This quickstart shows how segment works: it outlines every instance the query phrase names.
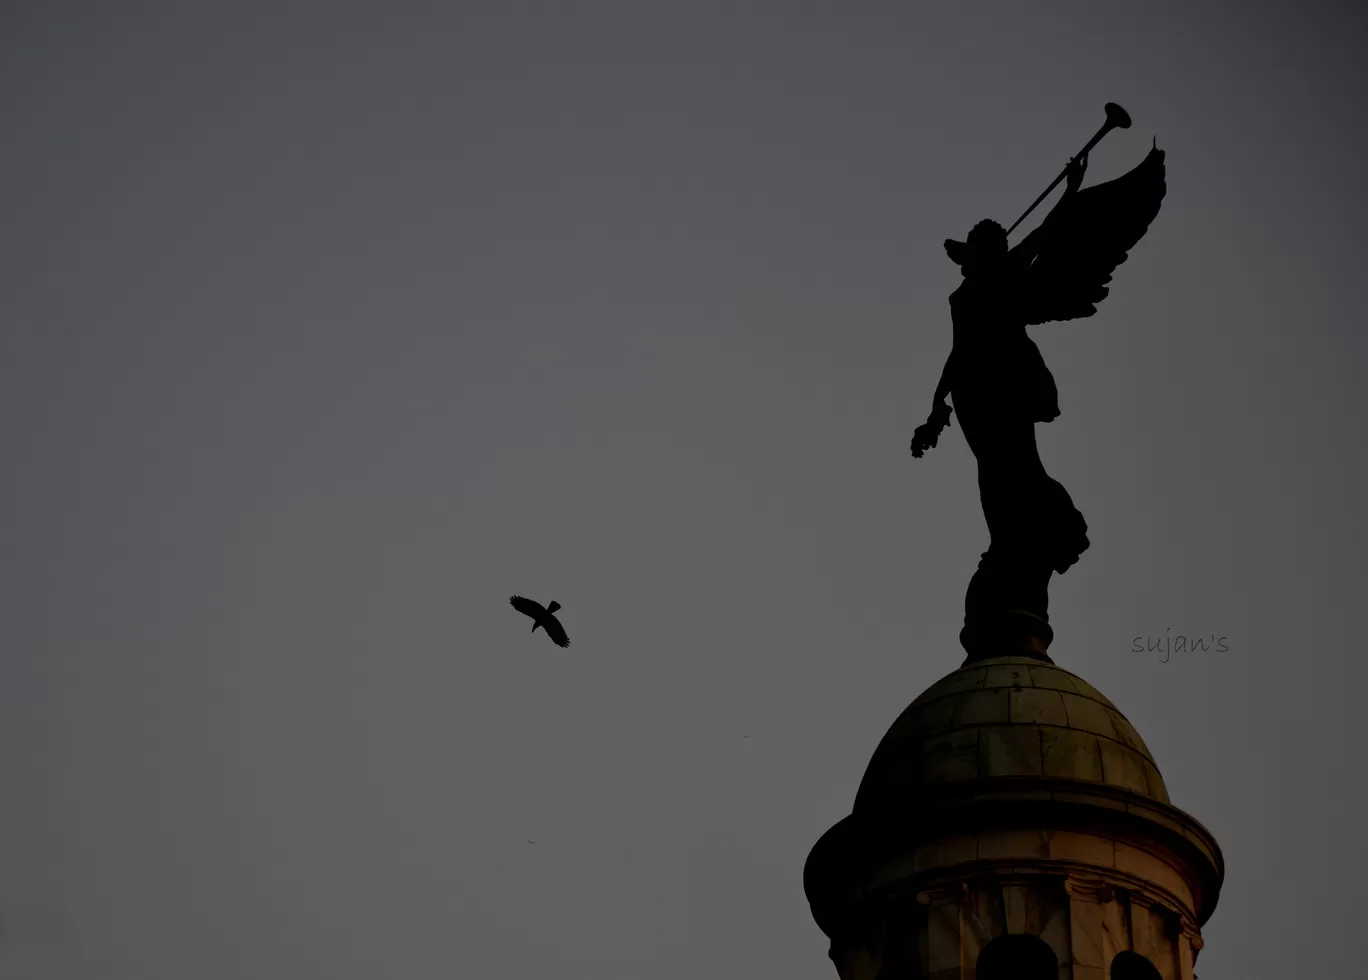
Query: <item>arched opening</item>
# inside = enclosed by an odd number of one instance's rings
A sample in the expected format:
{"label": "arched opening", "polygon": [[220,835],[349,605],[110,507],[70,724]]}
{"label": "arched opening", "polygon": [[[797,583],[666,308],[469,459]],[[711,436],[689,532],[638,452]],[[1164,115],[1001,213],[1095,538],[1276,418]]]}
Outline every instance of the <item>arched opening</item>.
{"label": "arched opening", "polygon": [[1110,971],[1111,980],[1162,980],[1160,972],[1148,959],[1141,955],[1131,951],[1122,951],[1113,959]]}
{"label": "arched opening", "polygon": [[1145,957],[1132,951],[1122,951],[1113,959],[1110,971],[1111,980],[1162,980],[1161,975],[1156,967]]}
{"label": "arched opening", "polygon": [[1058,980],[1059,972],[1058,960],[1053,950],[1039,937],[1031,935],[1008,935],[995,938],[982,949],[977,962],[976,975],[977,980]]}

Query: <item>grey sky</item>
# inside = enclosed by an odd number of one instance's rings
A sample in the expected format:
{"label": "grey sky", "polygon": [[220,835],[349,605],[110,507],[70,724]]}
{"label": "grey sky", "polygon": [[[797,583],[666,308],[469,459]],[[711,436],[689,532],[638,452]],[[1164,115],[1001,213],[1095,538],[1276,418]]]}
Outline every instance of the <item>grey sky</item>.
{"label": "grey sky", "polygon": [[[1110,696],[1149,742],[1176,804],[1207,824],[1224,847],[1230,874],[1198,968],[1200,976],[1356,978],[1362,901],[1364,429],[1362,52],[1365,20],[1339,7],[1098,4],[590,5],[242,4],[10,4],[0,16],[3,358],[0,721],[0,978],[59,980],[790,977],[834,977],[800,887],[807,849],[849,808],[869,754],[906,702],[958,664],[962,593],[986,540],[970,455],[955,424],[924,460],[907,455],[951,342],[947,298],[960,277],[940,246],[986,216],[1010,224],[1119,101],[1136,121],[1093,152],[1088,182],[1120,176],[1157,141],[1168,153],[1168,199],[1095,319],[1033,330],[1059,385],[1063,417],[1038,431],[1043,458],[1088,519],[1093,549],[1051,588],[1056,660]],[[510,592],[560,602],[572,648],[559,651],[506,604]],[[1157,657],[1132,651],[1134,636],[1225,634],[1230,652]]]}

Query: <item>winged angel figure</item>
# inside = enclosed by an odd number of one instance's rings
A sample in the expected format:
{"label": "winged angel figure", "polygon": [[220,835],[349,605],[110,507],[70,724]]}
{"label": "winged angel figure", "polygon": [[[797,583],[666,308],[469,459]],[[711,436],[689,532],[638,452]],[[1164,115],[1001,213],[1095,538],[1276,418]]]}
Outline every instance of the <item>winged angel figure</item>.
{"label": "winged angel figure", "polygon": [[945,249],[965,278],[950,297],[954,344],[939,381],[928,421],[916,429],[910,446],[914,458],[935,446],[951,415],[948,395],[978,465],[979,490],[991,541],[968,588],[963,645],[973,658],[1023,646],[1043,655],[1052,635],[1048,626],[1047,589],[1050,574],[1066,572],[1089,546],[1086,523],[1063,486],[1046,474],[1037,450],[1034,424],[1051,422],[1060,415],[1055,383],[1026,327],[1092,316],[1108,293],[1112,275],[1156,218],[1165,190],[1164,152],[1155,147],[1138,167],[1118,179],[1080,191],[1086,156],[1069,165],[1065,193],[1040,226],[1010,250],[1004,228],[989,219],[975,225],[964,242],[946,240]]}

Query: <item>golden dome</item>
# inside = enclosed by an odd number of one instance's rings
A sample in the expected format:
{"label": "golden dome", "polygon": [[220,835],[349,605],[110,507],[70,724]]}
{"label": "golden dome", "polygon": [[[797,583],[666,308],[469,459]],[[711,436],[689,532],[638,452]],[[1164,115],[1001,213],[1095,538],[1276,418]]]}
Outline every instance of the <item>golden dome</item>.
{"label": "golden dome", "polygon": [[1030,657],[1010,656],[975,661],[956,670],[928,688],[895,721],[871,758],[855,801],[854,813],[914,809],[919,801],[950,791],[1013,785],[1037,780],[1057,788],[1080,783],[1109,787],[1168,804],[1168,793],[1152,756],[1135,729],[1107,698],[1081,678],[1048,662]]}

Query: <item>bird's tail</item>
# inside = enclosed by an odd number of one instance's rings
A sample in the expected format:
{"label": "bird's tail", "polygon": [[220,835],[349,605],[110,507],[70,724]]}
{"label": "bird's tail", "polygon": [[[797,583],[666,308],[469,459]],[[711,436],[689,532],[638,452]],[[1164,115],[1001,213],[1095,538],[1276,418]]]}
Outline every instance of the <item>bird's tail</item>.
{"label": "bird's tail", "polygon": [[547,607],[547,613],[553,613],[562,608],[560,603],[554,600],[552,600]]}

